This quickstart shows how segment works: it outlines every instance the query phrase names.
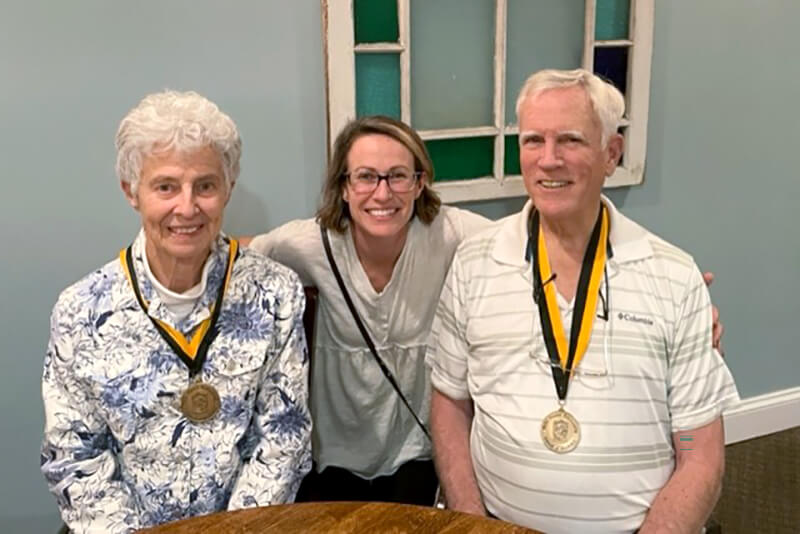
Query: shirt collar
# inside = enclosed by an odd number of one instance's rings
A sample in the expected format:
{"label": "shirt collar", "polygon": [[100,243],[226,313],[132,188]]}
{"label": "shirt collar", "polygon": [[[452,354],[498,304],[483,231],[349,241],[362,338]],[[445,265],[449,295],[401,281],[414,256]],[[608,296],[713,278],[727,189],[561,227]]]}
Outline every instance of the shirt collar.
{"label": "shirt collar", "polygon": [[203,268],[201,284],[204,290],[190,314],[179,324],[175,324],[174,318],[151,283],[144,264],[146,237],[142,228],[131,246],[134,269],[141,294],[148,304],[148,314],[152,317],[172,325],[181,331],[187,331],[210,316],[210,309],[216,299],[217,293],[223,281],[224,274],[228,259],[228,253],[229,247],[221,232],[217,238]]}
{"label": "shirt collar", "polygon": [[[614,255],[609,261],[609,277],[616,272],[616,265],[647,258],[653,256],[653,250],[647,237],[648,233],[645,229],[619,212],[611,201],[605,195],[601,195],[601,200],[609,210],[610,232],[609,237]],[[528,262],[526,256],[526,251],[528,235],[528,223],[534,203],[529,199],[521,211],[504,219],[497,234],[496,240],[491,252],[493,259],[500,263],[528,269]]]}

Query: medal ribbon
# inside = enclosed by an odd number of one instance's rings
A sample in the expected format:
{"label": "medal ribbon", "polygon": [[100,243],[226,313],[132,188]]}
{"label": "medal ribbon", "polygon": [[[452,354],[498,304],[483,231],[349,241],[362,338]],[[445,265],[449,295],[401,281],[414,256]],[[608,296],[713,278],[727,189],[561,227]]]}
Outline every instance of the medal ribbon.
{"label": "medal ribbon", "polygon": [[[229,282],[232,273],[234,261],[238,256],[238,241],[232,238],[229,242],[229,252],[223,282],[218,291],[215,302],[212,306],[210,317],[203,320],[196,329],[190,340],[170,325],[158,319],[148,316],[158,332],[170,347],[188,367],[192,376],[198,373],[202,367],[209,347],[217,335],[216,324],[222,304],[223,297]],[[132,260],[132,247],[130,246],[120,251],[120,262],[138,301],[144,312],[148,315],[148,304],[140,292]]]}
{"label": "medal ribbon", "polygon": [[[607,209],[602,204],[584,256],[576,293],[569,345],[568,346],[557,302],[556,287],[551,282],[555,276],[551,271],[544,238],[540,229],[538,212],[534,212],[530,225],[528,249],[533,271],[534,297],[538,307],[545,345],[551,361],[551,367],[558,397],[560,401],[566,400],[568,385],[573,369],[577,368],[589,345],[600,286],[604,273],[607,249],[609,225]],[[540,293],[544,294],[544,301],[538,297]]]}

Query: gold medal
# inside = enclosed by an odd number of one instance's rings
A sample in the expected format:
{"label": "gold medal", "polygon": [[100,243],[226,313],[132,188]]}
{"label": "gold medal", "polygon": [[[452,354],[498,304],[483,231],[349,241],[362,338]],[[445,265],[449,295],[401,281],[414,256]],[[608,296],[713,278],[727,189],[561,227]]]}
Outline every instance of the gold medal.
{"label": "gold medal", "polygon": [[541,427],[541,436],[543,441],[547,448],[557,453],[562,454],[570,452],[575,449],[580,441],[580,427],[576,419],[561,407],[559,409],[549,414],[543,419]]}
{"label": "gold medal", "polygon": [[551,271],[546,244],[540,229],[538,212],[534,212],[529,225],[528,257],[531,262],[533,285],[533,299],[538,308],[544,341],[551,363],[551,369],[560,405],[559,409],[547,415],[542,421],[541,436],[546,447],[552,451],[560,454],[569,453],[577,447],[581,439],[579,422],[563,408],[567,395],[570,378],[587,350],[591,336],[601,281],[605,273],[606,256],[610,249],[608,242],[609,222],[606,206],[601,205],[583,260],[576,291],[570,339],[566,337],[557,301],[556,286],[550,283],[557,275]]}
{"label": "gold medal", "polygon": [[[201,370],[207,355],[209,348],[215,337],[215,326],[222,307],[223,298],[231,277],[234,263],[238,255],[238,241],[229,240],[228,259],[223,280],[211,309],[211,316],[200,323],[191,338],[187,339],[182,333],[166,323],[148,315],[156,330],[162,338],[188,368],[190,377],[196,377]],[[213,386],[196,380],[182,394],[180,400],[180,410],[187,419],[195,423],[201,423],[211,419],[219,412],[221,404],[219,394]],[[120,261],[136,298],[144,312],[148,313],[149,305],[142,295],[139,288],[134,268],[131,245],[120,252]]]}
{"label": "gold medal", "polygon": [[196,382],[183,392],[180,405],[181,411],[188,419],[195,423],[201,423],[210,420],[216,415],[220,408],[220,398],[218,393],[214,387],[208,384],[200,382]]}

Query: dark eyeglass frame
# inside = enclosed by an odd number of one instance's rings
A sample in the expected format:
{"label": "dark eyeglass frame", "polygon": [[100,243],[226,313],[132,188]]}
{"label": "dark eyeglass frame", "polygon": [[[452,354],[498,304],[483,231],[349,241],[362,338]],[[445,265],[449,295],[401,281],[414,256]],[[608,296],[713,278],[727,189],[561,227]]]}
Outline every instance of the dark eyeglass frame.
{"label": "dark eyeglass frame", "polygon": [[405,193],[412,190],[423,173],[423,171],[414,171],[410,174],[412,179],[409,183],[409,187],[407,188],[396,189],[392,184],[390,179],[394,173],[393,172],[383,173],[373,172],[377,179],[369,188],[365,187],[368,183],[362,182],[355,183],[351,178],[353,173],[351,172],[342,173],[342,177],[346,179],[351,186],[363,193],[369,193],[375,191],[379,186],[381,181],[385,180],[389,189],[395,193]]}

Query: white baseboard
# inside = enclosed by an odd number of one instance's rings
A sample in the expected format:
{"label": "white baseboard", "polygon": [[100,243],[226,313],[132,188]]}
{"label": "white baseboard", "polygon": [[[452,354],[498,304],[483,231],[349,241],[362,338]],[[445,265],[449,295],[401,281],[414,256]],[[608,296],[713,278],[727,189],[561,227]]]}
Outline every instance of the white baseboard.
{"label": "white baseboard", "polygon": [[800,426],[800,387],[795,387],[765,394],[745,399],[738,405],[724,413],[726,444],[730,444]]}

